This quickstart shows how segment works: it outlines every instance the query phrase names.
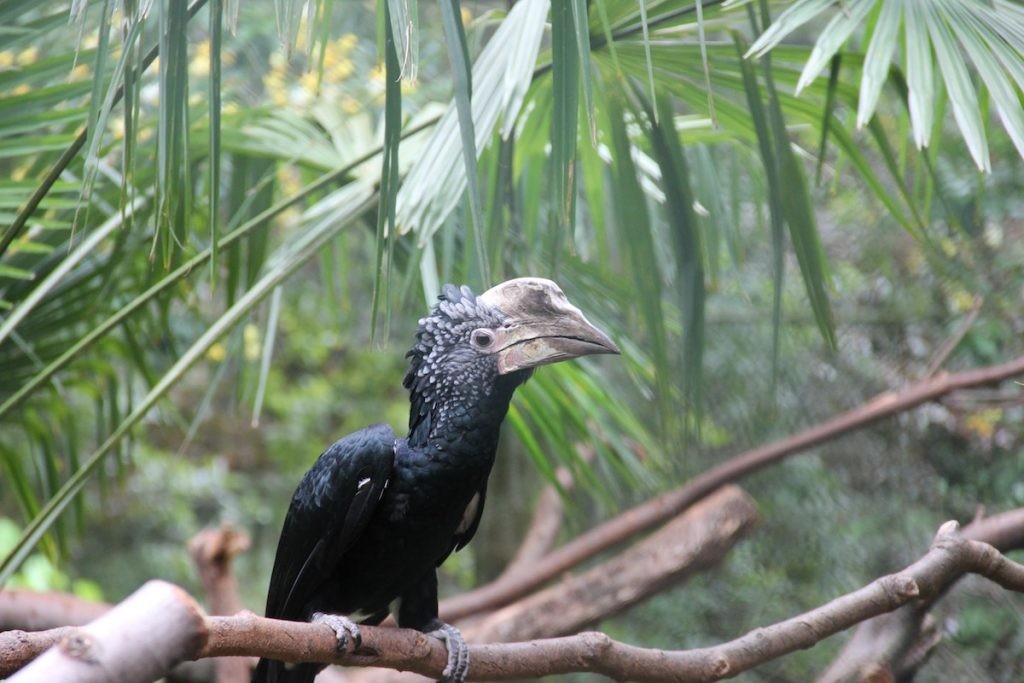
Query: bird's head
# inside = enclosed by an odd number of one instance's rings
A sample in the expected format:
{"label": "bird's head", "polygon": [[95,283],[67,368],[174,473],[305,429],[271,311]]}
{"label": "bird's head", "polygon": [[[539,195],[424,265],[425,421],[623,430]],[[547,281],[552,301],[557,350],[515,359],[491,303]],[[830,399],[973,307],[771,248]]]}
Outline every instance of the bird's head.
{"label": "bird's head", "polygon": [[503,417],[513,390],[538,366],[591,354],[619,353],[619,349],[607,335],[588,321],[579,309],[570,303],[556,283],[542,278],[516,278],[502,283],[477,296],[466,286],[445,285],[429,316],[420,320],[415,344],[407,355],[411,362],[403,384],[411,391],[410,431],[430,430],[430,424],[445,418],[444,411],[471,412],[476,405],[499,410],[498,421]]}

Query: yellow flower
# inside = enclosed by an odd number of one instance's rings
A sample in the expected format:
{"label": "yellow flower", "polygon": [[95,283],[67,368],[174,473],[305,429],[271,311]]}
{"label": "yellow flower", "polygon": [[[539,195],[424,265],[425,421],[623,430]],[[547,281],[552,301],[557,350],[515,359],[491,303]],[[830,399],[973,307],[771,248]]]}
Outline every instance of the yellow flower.
{"label": "yellow flower", "polygon": [[317,93],[318,75],[314,72],[306,72],[300,77],[299,82],[302,88],[312,94]]}
{"label": "yellow flower", "polygon": [[75,81],[88,79],[91,75],[91,67],[87,64],[78,64],[70,73],[70,79]]}
{"label": "yellow flower", "polygon": [[37,47],[33,46],[24,50],[17,55],[17,62],[22,65],[34,63],[38,58],[39,54],[39,50]]}
{"label": "yellow flower", "polygon": [[964,289],[960,288],[955,288],[948,296],[949,304],[953,311],[960,313],[964,312],[972,308],[975,302],[975,298],[971,293]]}
{"label": "yellow flower", "polygon": [[345,96],[341,101],[340,106],[344,113],[349,114],[354,114],[359,112],[361,108],[360,102],[349,96]]}
{"label": "yellow flower", "polygon": [[197,45],[195,52],[189,63],[189,72],[194,75],[199,76],[205,76],[209,74],[210,58],[210,43],[208,40],[202,42]]}
{"label": "yellow flower", "polygon": [[973,413],[966,417],[965,424],[966,428],[978,436],[985,439],[991,438],[994,434],[995,430],[1003,416],[1003,411],[999,408],[989,408]]}
{"label": "yellow flower", "polygon": [[226,350],[223,344],[217,342],[208,349],[206,353],[207,358],[214,362],[222,362],[226,356]]}
{"label": "yellow flower", "polygon": [[262,350],[262,345],[260,332],[256,325],[249,323],[243,328],[243,339],[244,355],[247,361],[255,361],[260,358]]}
{"label": "yellow flower", "polygon": [[201,41],[196,47],[195,52],[195,58],[198,59],[209,60],[211,52],[211,44],[209,40]]}
{"label": "yellow flower", "polygon": [[325,70],[328,70],[332,68],[341,60],[343,56],[340,51],[336,48],[334,43],[328,43],[324,51],[323,64]]}
{"label": "yellow flower", "polygon": [[11,92],[11,94],[16,95],[21,95],[25,94],[29,92],[31,88],[28,83],[23,83],[15,87]]}
{"label": "yellow flower", "polygon": [[350,77],[354,69],[352,61],[346,58],[339,61],[328,73],[329,80],[333,82],[340,82],[345,80]]}
{"label": "yellow flower", "polygon": [[125,130],[125,123],[123,117],[112,117],[110,120],[109,128],[114,139],[119,140],[124,138]]}
{"label": "yellow flower", "polygon": [[15,62],[15,54],[9,50],[5,50],[0,52],[0,68],[7,68],[13,66]]}
{"label": "yellow flower", "polygon": [[357,36],[351,33],[346,33],[335,41],[333,42],[342,53],[347,53],[354,49],[354,47],[358,44],[358,40]]}

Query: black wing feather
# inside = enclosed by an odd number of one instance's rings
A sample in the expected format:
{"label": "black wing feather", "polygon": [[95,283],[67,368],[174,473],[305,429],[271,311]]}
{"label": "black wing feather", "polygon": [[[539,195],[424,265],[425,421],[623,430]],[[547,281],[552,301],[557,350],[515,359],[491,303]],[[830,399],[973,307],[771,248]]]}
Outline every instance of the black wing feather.
{"label": "black wing feather", "polygon": [[331,445],[305,475],[294,495],[281,534],[268,594],[266,617],[300,620],[308,617],[303,611],[312,594],[330,577],[351,545],[368,523],[392,473],[394,462],[395,435],[389,426],[381,424],[371,426],[347,436]]}

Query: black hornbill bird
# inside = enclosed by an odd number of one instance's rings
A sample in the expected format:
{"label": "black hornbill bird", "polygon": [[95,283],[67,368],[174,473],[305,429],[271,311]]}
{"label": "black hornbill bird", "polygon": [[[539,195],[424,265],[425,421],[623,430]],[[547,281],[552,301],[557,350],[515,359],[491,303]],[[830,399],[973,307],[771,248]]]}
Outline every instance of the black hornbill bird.
{"label": "black hornbill bird", "polygon": [[[446,285],[428,317],[421,319],[403,385],[410,390],[409,434],[398,438],[387,424],[372,425],[332,443],[305,475],[293,496],[281,534],[269,588],[266,616],[279,619],[322,621],[334,628],[342,649],[350,639],[359,645],[358,624],[378,624],[393,610],[399,625],[434,634],[445,641],[449,657],[442,681],[463,682],[468,669],[468,650],[457,629],[438,620],[436,567],[471,540],[479,523],[502,422],[515,388],[526,380],[536,366],[590,354],[619,353],[611,339],[587,321],[553,281],[537,278],[520,278],[501,283],[478,297],[466,286]],[[258,665],[253,681],[312,681],[322,664],[289,664],[263,659]]]}

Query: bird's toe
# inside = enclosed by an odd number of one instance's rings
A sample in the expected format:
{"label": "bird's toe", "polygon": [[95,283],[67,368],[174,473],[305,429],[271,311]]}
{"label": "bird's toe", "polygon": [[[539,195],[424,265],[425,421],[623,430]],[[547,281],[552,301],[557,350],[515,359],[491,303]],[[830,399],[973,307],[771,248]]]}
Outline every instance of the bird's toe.
{"label": "bird's toe", "polygon": [[359,626],[349,618],[341,615],[318,613],[313,614],[312,623],[325,624],[334,630],[337,641],[337,648],[339,652],[343,652],[347,650],[348,643],[351,641],[353,645],[353,650],[357,649],[361,646],[362,642],[361,632]]}
{"label": "bird's toe", "polygon": [[434,629],[429,634],[444,641],[448,652],[448,659],[446,667],[443,671],[439,683],[464,683],[468,674],[469,664],[469,649],[459,629],[449,624],[437,621]]}

